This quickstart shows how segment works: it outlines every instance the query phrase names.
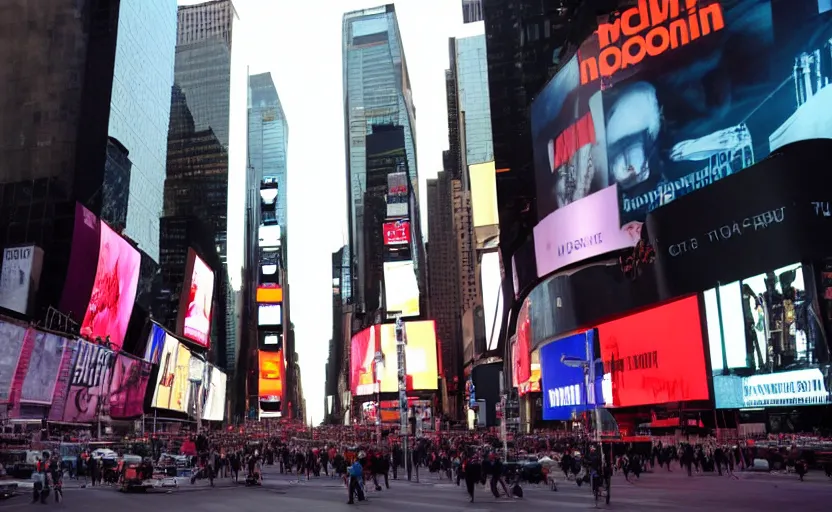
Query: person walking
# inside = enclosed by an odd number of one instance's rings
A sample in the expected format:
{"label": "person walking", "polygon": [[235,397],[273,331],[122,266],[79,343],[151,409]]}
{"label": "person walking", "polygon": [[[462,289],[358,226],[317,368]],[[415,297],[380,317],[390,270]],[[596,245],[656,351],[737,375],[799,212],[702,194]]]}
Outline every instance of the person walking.
{"label": "person walking", "polygon": [[364,455],[363,452],[359,454],[358,460],[356,460],[348,470],[349,476],[349,483],[348,488],[349,498],[347,504],[354,504],[354,496],[357,496],[359,501],[364,501],[365,497],[361,481],[363,477],[363,466],[361,462],[362,456]]}

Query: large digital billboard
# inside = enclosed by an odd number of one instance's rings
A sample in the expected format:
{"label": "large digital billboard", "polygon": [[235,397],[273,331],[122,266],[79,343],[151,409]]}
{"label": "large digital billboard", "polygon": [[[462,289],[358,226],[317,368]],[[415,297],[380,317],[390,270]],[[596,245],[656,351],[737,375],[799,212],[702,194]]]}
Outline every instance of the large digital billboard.
{"label": "large digital billboard", "polygon": [[406,219],[404,219],[391,222],[387,222],[383,224],[383,235],[384,245],[404,245],[410,243],[411,239],[410,221]]}
{"label": "large digital billboard", "polygon": [[203,380],[203,388],[206,395],[204,402],[202,413],[202,419],[209,421],[223,421],[225,414],[225,410],[227,379],[226,374],[218,368],[211,365],[206,365],[206,376]]}
{"label": "large digital billboard", "polygon": [[65,352],[70,349],[67,339],[51,333],[47,333],[30,329],[27,333],[27,339],[33,342],[19,399],[20,402],[46,405],[50,405],[55,392],[61,367],[65,357]]}
{"label": "large digital billboard", "polygon": [[275,304],[283,303],[283,289],[277,283],[268,283],[266,284],[262,284],[256,288],[256,303]]}
{"label": "large digital billboard", "polygon": [[84,314],[88,305],[93,284],[95,280],[98,263],[98,256],[100,241],[100,222],[95,215],[79,203],[76,204],[71,251],[67,275],[64,285],[60,305],[60,310],[68,314],[75,320],[79,322],[84,321]]}
{"label": "large digital billboard", "polygon": [[141,258],[139,252],[123,238],[112,230],[106,223],[100,222],[100,240],[97,269],[90,299],[80,330],[81,335],[87,339],[104,338],[108,336],[113,348],[121,348],[132,312],[137,290]]}
{"label": "large digital billboard", "polygon": [[797,140],[832,137],[832,120],[827,114],[832,108],[832,68],[828,65],[832,18],[815,1],[753,0],[684,2],[680,0],[657,2],[641,0],[600,26],[548,84],[532,104],[531,118],[539,219],[608,186],[617,185],[622,223],[642,221],[648,212],[758,162],[774,150]]}
{"label": "large digital billboard", "polygon": [[385,301],[385,308],[389,319],[399,314],[403,317],[411,317],[420,315],[420,307],[419,302],[420,294],[413,261],[401,261],[397,262],[383,262]]}
{"label": "large digital billboard", "polygon": [[485,339],[486,343],[484,347],[486,351],[496,350],[499,342],[499,334],[501,330],[503,307],[502,279],[498,252],[488,252],[483,255],[479,266],[482,297],[482,304],[484,316]]}
{"label": "large digital billboard", "polygon": [[171,409],[170,405],[177,376],[176,370],[178,354],[181,345],[177,339],[170,335],[166,334],[159,360],[159,366],[157,380],[154,392],[154,396],[151,403],[153,408]]}
{"label": "large digital billboard", "polygon": [[283,393],[284,365],[283,355],[282,351],[274,352],[269,352],[259,351],[259,382],[258,395],[261,402],[281,402]]}
{"label": "large digital billboard", "polygon": [[800,264],[793,264],[775,270],[722,285],[705,291],[704,296],[711,365],[713,375],[715,404],[717,408],[790,407],[804,405],[822,405],[832,403],[832,382],[821,371],[817,354],[827,354],[828,346],[816,315],[811,313],[815,296],[813,289],[804,282],[804,267]]}
{"label": "large digital billboard", "polygon": [[282,304],[258,304],[258,326],[278,326],[282,325]]}
{"label": "large digital billboard", "polygon": [[144,400],[152,368],[150,363],[121,352],[116,356],[113,374],[109,392],[109,416],[114,419],[126,419],[140,416],[144,411]]}
{"label": "large digital billboard", "polygon": [[154,364],[160,364],[160,360],[167,335],[168,335],[164,328],[155,323],[151,323],[150,333],[146,342],[144,353],[144,360]]}
{"label": "large digital billboard", "polygon": [[114,352],[102,346],[83,341],[79,341],[76,348],[77,353],[72,370],[68,394],[63,413],[62,421],[73,423],[89,423],[95,420],[106,411],[104,409],[108,404],[110,384],[115,358]]}
{"label": "large digital billboard", "polygon": [[215,277],[212,270],[196,253],[193,249],[189,249],[188,260],[186,267],[186,278],[180,300],[179,312],[177,322],[177,329],[179,334],[205,348],[209,347],[209,340]]}
{"label": "large digital billboard", "polygon": [[42,249],[33,245],[7,248],[3,251],[2,271],[0,271],[0,307],[8,309],[23,314],[29,314],[30,296],[37,291],[41,273],[44,253]]}
{"label": "large digital billboard", "polygon": [[710,399],[698,298],[694,296],[681,299],[638,313],[597,326],[605,376],[604,398],[607,407],[625,407]]}
{"label": "large digital billboard", "polygon": [[[541,375],[541,388],[543,395],[543,420],[563,420],[577,419],[586,409],[592,409],[604,403],[602,390],[603,372],[601,365],[595,363],[596,346],[597,342],[593,330],[569,336],[540,347]],[[598,371],[586,376],[583,367],[570,366],[563,362],[570,360],[574,362],[582,361],[595,365]],[[593,377],[594,386],[587,392],[586,382],[589,376]]]}
{"label": "large digital billboard", "polygon": [[350,350],[350,387],[351,391],[354,396],[364,396],[372,394],[375,390],[374,386],[375,380],[373,362],[375,353],[378,348],[378,336],[379,326],[375,325],[365,329],[352,336]]}
{"label": "large digital billboard", "polygon": [[[407,384],[409,390],[438,390],[437,340],[434,320],[404,322],[404,335],[407,342],[405,350],[405,362],[407,374]],[[381,324],[380,329],[380,349],[384,357],[384,367],[381,380],[381,392],[398,392],[398,363],[395,330],[395,324]]]}

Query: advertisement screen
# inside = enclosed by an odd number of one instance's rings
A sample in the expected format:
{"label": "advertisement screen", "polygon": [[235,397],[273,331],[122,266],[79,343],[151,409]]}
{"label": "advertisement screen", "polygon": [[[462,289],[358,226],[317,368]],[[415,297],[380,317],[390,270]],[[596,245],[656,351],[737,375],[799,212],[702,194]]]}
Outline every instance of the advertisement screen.
{"label": "advertisement screen", "polygon": [[281,234],[281,230],[280,225],[276,224],[272,225],[261,225],[259,227],[259,247],[275,247],[280,246]]}
{"label": "advertisement screen", "polygon": [[125,419],[137,417],[144,413],[144,400],[152,368],[151,364],[123,353],[119,353],[116,358],[109,394],[109,416],[114,419]]}
{"label": "advertisement screen", "polygon": [[188,403],[190,392],[189,371],[190,367],[191,351],[186,347],[180,343],[177,352],[176,364],[175,368],[174,379],[171,388],[171,395],[169,409],[180,412],[187,412]]}
{"label": "advertisement screen", "polygon": [[151,328],[145,348],[144,357],[145,360],[153,364],[160,364],[160,360],[165,341],[167,334],[164,328],[156,324],[151,324]]}
{"label": "advertisement screen", "polygon": [[419,300],[420,296],[413,261],[404,261],[402,262],[387,262],[383,264],[385,299],[385,304],[388,318],[396,317],[397,312],[403,317],[419,316],[420,312]]}
{"label": "advertisement screen", "polygon": [[61,311],[68,313],[74,320],[80,322],[84,320],[84,314],[90,301],[90,296],[96,274],[100,241],[100,224],[98,218],[78,202],[76,206],[73,233],[72,246],[67,275],[64,286],[60,306]]}
{"label": "advertisement screen", "polygon": [[8,309],[23,314],[27,314],[28,310],[30,293],[36,291],[43,259],[43,250],[34,246],[8,248],[3,251],[2,270],[0,274],[0,307]]}
{"label": "advertisement screen", "polygon": [[33,345],[21,391],[20,402],[49,405],[52,401],[67,346],[67,339],[53,334],[32,330],[28,331],[33,341]]}
{"label": "advertisement screen", "polygon": [[[434,320],[425,321],[405,322],[404,327],[404,333],[407,343],[405,351],[405,360],[407,375],[407,384],[408,390],[437,390],[438,384],[437,343]],[[380,329],[380,349],[384,356],[384,365],[381,382],[381,392],[398,392],[398,363],[395,332],[395,324],[381,324]]]}
{"label": "advertisement screen", "polygon": [[817,354],[827,352],[827,344],[816,316],[812,313],[814,293],[804,282],[804,267],[798,263],[704,291],[704,297],[711,364],[713,375],[716,408],[749,408],[829,404],[832,385],[819,368]]}
{"label": "advertisement screen", "polygon": [[283,290],[279,285],[275,284],[273,285],[259,285],[256,291],[256,302],[268,304],[277,304],[283,302]]}
{"label": "advertisement screen", "polygon": [[635,246],[641,236],[641,222],[632,222],[621,228],[619,218],[617,187],[612,185],[553,212],[534,227],[535,255],[538,277],[543,277],[571,264],[610,252]]}
{"label": "advertisement screen", "polygon": [[100,243],[97,268],[91,296],[80,331],[82,336],[88,339],[100,337],[104,339],[108,336],[114,348],[121,348],[131,315],[136,295],[139,275],[140,255],[136,249],[104,223],[100,223]]}
{"label": "advertisement screen", "polygon": [[529,314],[530,302],[525,300],[518,314],[517,323],[516,340],[514,348],[513,361],[514,366],[513,373],[514,384],[521,396],[528,392],[529,384],[531,377],[531,360],[530,356],[531,330],[531,324]]}
{"label": "advertisement screen", "polygon": [[210,373],[210,378],[205,379],[206,384],[204,385],[207,395],[203,409],[203,414],[202,419],[209,421],[223,421],[225,416],[225,407],[226,389],[227,381],[226,374],[214,366],[208,365],[205,373]]}
{"label": "advertisement screen", "polygon": [[115,357],[115,353],[102,346],[87,342],[79,341],[76,349],[77,354],[71,377],[69,391],[63,414],[63,421],[73,423],[89,423],[97,419],[99,415],[105,413],[108,402],[110,385]]}
{"label": "advertisement screen", "polygon": [[610,383],[604,394],[606,407],[625,407],[709,399],[709,393],[698,299],[694,296],[682,299],[645,311],[597,326],[605,375],[604,379]]}
{"label": "advertisement screen", "polygon": [[388,181],[387,204],[387,218],[402,217],[407,217],[408,213],[408,177],[406,172],[397,172],[387,174]]}
{"label": "advertisement screen", "polygon": [[486,344],[484,348],[488,351],[495,350],[498,345],[503,313],[502,301],[503,295],[499,256],[498,252],[490,252],[482,255],[480,266],[480,279],[482,295]]}
{"label": "advertisement screen", "polygon": [[279,304],[262,304],[258,306],[258,325],[263,326],[278,326],[282,325],[282,306]]}
{"label": "advertisement screen", "polygon": [[77,347],[79,342],[77,339],[66,339],[66,347],[60,365],[53,394],[51,400],[48,419],[51,421],[62,421],[69,396],[70,386],[70,382],[72,378],[72,369],[74,368],[78,353]]}
{"label": "advertisement screen", "polygon": [[260,401],[269,402],[282,402],[284,370],[284,363],[282,351],[274,352],[269,352],[259,351],[259,395]]}
{"label": "advertisement screen", "polygon": [[540,347],[541,372],[543,400],[543,420],[575,420],[586,410],[603,404],[602,384],[604,371],[595,372],[594,379],[595,384],[587,394],[586,379],[583,367],[568,366],[561,360],[595,362],[595,338],[593,330],[572,335]]}
{"label": "advertisement screen", "polygon": [[164,342],[159,361],[159,366],[157,380],[151,407],[165,409],[170,409],[171,400],[176,373],[177,355],[180,345],[179,341],[171,335],[167,334]]}
{"label": "advertisement screen", "polygon": [[384,245],[400,245],[410,243],[411,238],[410,225],[410,220],[400,220],[393,222],[388,222],[383,224],[383,233]]}
{"label": "advertisement screen", "polygon": [[370,395],[375,392],[374,385],[374,374],[373,361],[375,353],[378,348],[378,326],[374,326],[365,329],[354,335],[351,340],[350,360],[350,388],[353,396],[363,396]]}
{"label": "advertisement screen", "polygon": [[280,346],[281,342],[280,337],[281,335],[277,333],[268,333],[263,336],[263,345],[270,346]]}
{"label": "advertisement screen", "polygon": [[189,249],[187,270],[190,270],[190,278],[183,288],[179,311],[178,329],[182,336],[206,348],[210,347],[209,339],[215,276],[210,267],[197,255],[193,249]]}
{"label": "advertisement screen", "polygon": [[832,121],[826,114],[832,106],[827,44],[832,34],[832,18],[813,1],[745,0],[731,1],[701,0],[688,10],[681,2],[639,2],[599,26],[532,103],[531,113],[539,218],[613,184],[617,184],[622,223],[642,221],[648,212],[745,168],[788,143],[799,140],[832,137]]}

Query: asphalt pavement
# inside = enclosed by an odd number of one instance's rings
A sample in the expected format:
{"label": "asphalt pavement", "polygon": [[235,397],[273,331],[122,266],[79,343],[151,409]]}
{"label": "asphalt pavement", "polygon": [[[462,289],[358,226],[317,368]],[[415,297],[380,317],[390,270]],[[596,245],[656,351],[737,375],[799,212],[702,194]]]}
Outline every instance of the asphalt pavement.
{"label": "asphalt pavement", "polygon": [[[347,506],[347,493],[341,481],[324,476],[300,481],[293,475],[280,475],[273,467],[266,467],[263,487],[246,487],[243,483],[236,484],[227,479],[217,479],[213,488],[204,481],[184,482],[174,489],[153,490],[145,494],[124,494],[111,487],[81,488],[71,484],[66,486],[64,503],[55,504],[51,495],[48,506],[68,512],[85,512],[92,506],[119,512],[146,512],[150,509],[189,511],[195,507],[200,512],[227,512],[231,510],[250,510],[278,507],[281,512],[395,511],[400,512],[489,512],[525,510],[529,507],[557,508],[561,510],[592,510],[596,506],[587,486],[577,487],[576,483],[560,481],[557,493],[542,485],[525,485],[523,499],[494,498],[487,487],[478,486],[474,503],[469,503],[464,487],[423,472],[419,483],[391,480],[391,489],[368,493],[368,501]],[[598,509],[644,511],[699,510],[766,511],[798,509],[802,512],[828,511],[832,490],[832,482],[820,472],[810,473],[806,482],[799,482],[795,475],[763,474],[739,474],[737,478],[707,474],[689,477],[681,471],[646,473],[632,484],[619,475],[613,478],[610,505],[599,504]],[[45,505],[31,505],[29,493],[0,502],[0,512],[12,512]]]}

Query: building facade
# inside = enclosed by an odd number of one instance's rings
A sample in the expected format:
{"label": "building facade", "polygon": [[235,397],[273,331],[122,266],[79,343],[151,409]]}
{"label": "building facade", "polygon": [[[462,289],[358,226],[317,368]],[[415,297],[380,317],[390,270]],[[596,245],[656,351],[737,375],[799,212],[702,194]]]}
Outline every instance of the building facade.
{"label": "building facade", "polygon": [[462,0],[463,23],[473,23],[483,20],[483,0]]}
{"label": "building facade", "polygon": [[343,75],[346,140],[346,156],[349,221],[349,244],[354,266],[352,291],[358,310],[370,312],[365,303],[370,298],[364,286],[369,270],[365,263],[373,258],[366,253],[368,249],[365,238],[368,231],[365,203],[369,190],[368,175],[368,136],[373,135],[373,127],[400,127],[403,137],[404,167],[410,183],[409,187],[418,199],[418,179],[415,144],[415,108],[413,104],[410,82],[395,11],[393,4],[344,14],[343,22]]}

